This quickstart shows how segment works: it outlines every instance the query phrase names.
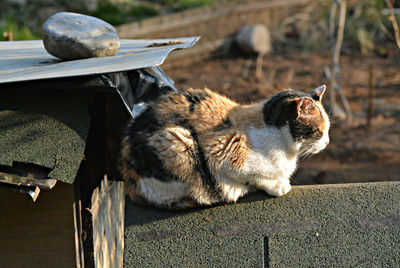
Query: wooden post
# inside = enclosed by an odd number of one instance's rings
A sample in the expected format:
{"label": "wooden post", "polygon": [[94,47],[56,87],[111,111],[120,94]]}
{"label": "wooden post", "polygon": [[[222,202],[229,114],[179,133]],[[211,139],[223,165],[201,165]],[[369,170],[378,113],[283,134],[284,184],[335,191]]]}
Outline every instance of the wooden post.
{"label": "wooden post", "polygon": [[388,17],[392,24],[395,36],[396,43],[399,49],[400,49],[400,36],[399,27],[396,20],[394,13],[394,7],[393,2],[389,0],[385,0],[389,10],[389,17]]}
{"label": "wooden post", "polygon": [[[330,35],[331,47],[333,55],[332,62],[331,79],[330,100],[333,114],[337,116],[338,107],[336,103],[336,93],[338,94],[346,112],[347,123],[352,123],[352,112],[349,104],[345,96],[342,91],[342,78],[339,63],[341,47],[342,47],[343,38],[347,4],[346,0],[332,0],[332,3],[330,15],[329,31]],[[334,32],[335,30],[335,16],[338,4],[340,4],[339,19],[336,41]]]}

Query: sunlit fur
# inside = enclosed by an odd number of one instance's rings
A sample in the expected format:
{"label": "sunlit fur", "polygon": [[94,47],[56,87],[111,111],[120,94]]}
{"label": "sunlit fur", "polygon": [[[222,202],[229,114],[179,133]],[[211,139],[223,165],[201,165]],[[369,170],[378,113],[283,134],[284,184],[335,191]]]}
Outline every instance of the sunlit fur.
{"label": "sunlit fur", "polygon": [[234,202],[251,190],[260,189],[273,196],[282,196],[291,190],[290,178],[295,170],[299,157],[317,153],[325,148],[329,142],[329,118],[320,102],[326,86],[322,86],[307,94],[297,90],[285,90],[267,100],[251,105],[241,105],[207,89],[201,90],[190,89],[183,93],[171,92],[162,96],[151,104],[128,125],[122,145],[122,172],[128,194],[133,201],[138,201],[165,208],[177,208],[181,209],[195,206]]}

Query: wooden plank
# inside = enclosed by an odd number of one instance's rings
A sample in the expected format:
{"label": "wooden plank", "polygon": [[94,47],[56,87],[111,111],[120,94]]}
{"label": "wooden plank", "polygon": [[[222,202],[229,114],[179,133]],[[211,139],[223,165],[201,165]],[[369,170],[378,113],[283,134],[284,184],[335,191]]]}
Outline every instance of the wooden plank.
{"label": "wooden plank", "polygon": [[92,216],[88,209],[91,207],[91,197],[93,192],[100,184],[103,177],[106,172],[105,168],[106,168],[105,154],[106,135],[104,119],[105,115],[105,101],[107,94],[101,92],[97,92],[94,94],[93,103],[91,109],[91,113],[92,117],[87,141],[85,151],[85,157],[82,161],[75,180],[76,187],[78,187],[80,195],[78,212],[80,215],[76,217],[81,223],[81,229],[78,234],[81,245],[83,248],[83,255],[80,259],[82,263],[82,267],[89,268],[94,267],[93,244],[93,239]]}
{"label": "wooden plank", "polygon": [[109,182],[105,175],[100,187],[96,188],[92,196],[92,206],[91,210],[93,222],[93,243],[95,267],[99,267],[122,268],[123,263],[124,243],[124,218],[125,198],[123,182],[119,181]]}
{"label": "wooden plank", "polygon": [[15,174],[11,174],[3,172],[0,172],[0,182],[11,184],[18,186],[37,186],[42,188],[51,189],[54,187],[57,181],[58,180],[50,178],[46,179],[38,179],[22,176],[17,175]]}
{"label": "wooden plank", "polygon": [[34,204],[27,196],[6,189],[0,188],[0,267],[75,267],[75,253],[74,230],[72,204],[73,202],[73,189],[72,185],[59,182],[52,190],[42,190],[40,197]]}
{"label": "wooden plank", "polygon": [[75,244],[76,264],[76,268],[81,268],[85,267],[84,263],[84,256],[83,237],[82,214],[82,198],[80,188],[80,184],[78,183],[74,183],[73,188],[74,186],[74,198],[73,209],[75,237]]}

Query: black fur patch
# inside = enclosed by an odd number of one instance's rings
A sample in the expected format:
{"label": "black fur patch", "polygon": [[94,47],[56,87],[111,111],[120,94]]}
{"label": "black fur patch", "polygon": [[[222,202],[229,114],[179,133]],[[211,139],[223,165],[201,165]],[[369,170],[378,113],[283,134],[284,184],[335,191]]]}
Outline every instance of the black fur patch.
{"label": "black fur patch", "polygon": [[131,187],[132,186],[136,187],[137,185],[137,184],[136,180],[135,180],[131,178],[128,179],[128,183]]}
{"label": "black fur patch", "polygon": [[304,139],[311,138],[317,139],[321,138],[323,133],[314,126],[305,124],[296,119],[297,117],[296,103],[295,99],[306,97],[313,97],[309,94],[293,89],[291,90],[281,92],[274,96],[265,103],[263,110],[264,121],[267,125],[271,125],[275,126],[279,128],[289,124],[291,134],[295,141],[299,141]]}
{"label": "black fur patch", "polygon": [[284,91],[277,94],[269,99],[264,105],[263,112],[264,122],[268,125],[272,125],[278,127],[282,127],[290,121],[295,120],[297,116],[296,109],[296,103],[293,99],[298,98],[305,96],[309,96],[301,91],[293,90],[290,91]]}
{"label": "black fur patch", "polygon": [[223,122],[215,127],[214,130],[216,132],[232,128],[233,126],[233,125],[230,119],[228,118],[226,118]]}
{"label": "black fur patch", "polygon": [[197,152],[194,158],[195,160],[195,170],[199,173],[201,177],[203,182],[203,186],[206,188],[212,198],[218,198],[221,196],[219,187],[217,187],[216,181],[210,170],[210,169],[204,155],[204,153],[199,144],[197,133],[194,131],[192,127],[190,127],[189,130],[191,133],[193,137],[196,142],[197,148]]}
{"label": "black fur patch", "polygon": [[165,168],[163,167],[162,162],[157,155],[156,150],[147,144],[147,138],[149,133],[152,133],[162,128],[162,124],[158,120],[152,108],[149,108],[134,120],[128,127],[126,135],[129,137],[128,140],[131,149],[128,164],[130,169],[134,169],[140,177],[152,177],[162,181],[176,181],[180,179],[178,178]]}
{"label": "black fur patch", "polygon": [[195,142],[196,149],[192,156],[195,161],[195,170],[199,173],[203,183],[203,185],[207,190],[211,197],[215,198],[219,198],[221,196],[221,192],[218,186],[214,177],[211,172],[205,157],[202,149],[199,144],[198,136],[196,132],[192,126],[188,123],[186,119],[183,118],[177,114],[174,114],[174,120],[178,125],[183,127],[187,129],[191,134]]}
{"label": "black fur patch", "polygon": [[294,139],[294,140],[298,141],[310,138],[316,139],[320,139],[322,137],[323,133],[313,126],[307,125],[298,121],[294,121],[289,123],[291,133]]}
{"label": "black fur patch", "polygon": [[192,91],[194,92],[183,93],[183,94],[188,101],[190,102],[190,106],[189,108],[190,112],[194,112],[195,106],[196,105],[197,105],[202,101],[207,98],[211,96],[205,92],[199,91]]}
{"label": "black fur patch", "polygon": [[[147,139],[148,135],[163,128],[163,124],[158,120],[155,112],[151,107],[134,120],[128,127],[126,134],[129,138],[128,140],[131,149],[128,161],[129,167],[135,170],[140,177],[152,177],[164,182],[171,181],[177,181],[181,180],[177,176],[173,175],[170,171],[163,167],[162,162],[157,155],[156,149],[147,145]],[[199,145],[198,136],[191,125],[177,113],[172,115],[170,124],[172,122],[179,126],[186,128],[191,134],[195,142],[196,149],[189,152],[193,158],[195,163],[195,170],[199,173],[203,183],[203,187],[205,188],[212,198],[220,198],[220,190],[216,183],[216,181],[211,172],[204,155],[203,151]]]}

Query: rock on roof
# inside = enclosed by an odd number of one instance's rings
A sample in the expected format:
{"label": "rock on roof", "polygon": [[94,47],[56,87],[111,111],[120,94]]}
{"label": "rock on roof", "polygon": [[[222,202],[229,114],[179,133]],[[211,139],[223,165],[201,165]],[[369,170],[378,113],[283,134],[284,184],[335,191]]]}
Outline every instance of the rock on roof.
{"label": "rock on roof", "polygon": [[133,70],[149,67],[157,66],[163,63],[165,59],[172,50],[179,49],[188,48],[194,45],[198,41],[199,37],[189,37],[187,38],[165,39],[141,40],[130,40],[124,39],[120,40],[121,44],[119,52],[115,55],[111,57],[100,57],[69,61],[62,61],[47,53],[41,40],[27,41],[0,42],[0,83],[5,83],[21,81],[26,81],[50,78],[55,78],[79,76]]}

